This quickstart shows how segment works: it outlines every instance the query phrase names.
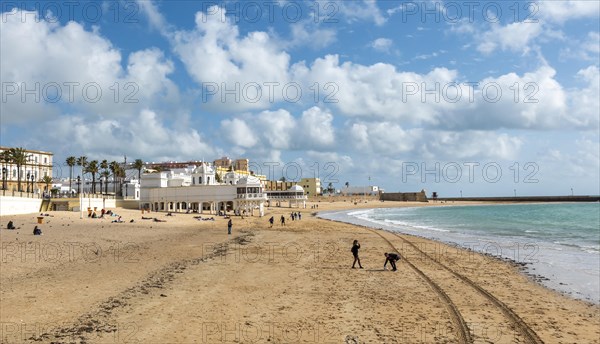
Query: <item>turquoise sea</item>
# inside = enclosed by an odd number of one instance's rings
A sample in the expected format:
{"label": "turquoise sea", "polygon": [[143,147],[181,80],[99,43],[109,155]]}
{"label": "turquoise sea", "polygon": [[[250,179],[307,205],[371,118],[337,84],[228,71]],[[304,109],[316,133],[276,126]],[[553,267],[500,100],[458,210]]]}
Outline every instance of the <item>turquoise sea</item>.
{"label": "turquoise sea", "polygon": [[547,278],[543,283],[549,287],[567,293],[573,297],[590,301],[600,304],[600,203],[540,203],[538,204],[516,204],[461,206],[447,206],[371,209],[321,213],[321,217],[421,236],[454,244],[525,263],[529,272]]}

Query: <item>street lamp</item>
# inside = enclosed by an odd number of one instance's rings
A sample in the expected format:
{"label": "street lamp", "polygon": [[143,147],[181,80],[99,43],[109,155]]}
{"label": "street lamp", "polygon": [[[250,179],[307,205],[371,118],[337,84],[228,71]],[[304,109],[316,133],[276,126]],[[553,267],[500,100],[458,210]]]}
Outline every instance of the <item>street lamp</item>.
{"label": "street lamp", "polygon": [[34,186],[35,176],[32,172],[31,177],[31,193],[34,193]]}
{"label": "street lamp", "polygon": [[462,190],[460,190],[460,197],[462,198],[463,197]]}
{"label": "street lamp", "polygon": [[7,173],[7,169],[8,168],[4,167],[2,169],[2,186],[3,190],[6,190],[7,186],[6,185]]}
{"label": "street lamp", "polygon": [[517,197],[516,190],[515,188],[514,191],[514,196]]}
{"label": "street lamp", "polygon": [[572,186],[571,189],[571,195],[574,196],[574,192]]}
{"label": "street lamp", "polygon": [[80,219],[83,219],[82,201],[82,196],[80,192],[81,177],[78,174],[77,178],[78,194],[79,201],[80,215]]}
{"label": "street lamp", "polygon": [[26,192],[29,193],[29,186],[30,174],[28,171],[26,179]]}

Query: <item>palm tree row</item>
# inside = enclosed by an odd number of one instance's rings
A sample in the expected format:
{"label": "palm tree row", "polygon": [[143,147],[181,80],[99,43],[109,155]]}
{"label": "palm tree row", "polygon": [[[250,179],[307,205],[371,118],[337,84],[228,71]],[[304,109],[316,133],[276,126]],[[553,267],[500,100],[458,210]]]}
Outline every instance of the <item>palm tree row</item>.
{"label": "palm tree row", "polygon": [[[100,185],[100,193],[108,193],[108,179],[112,176],[114,190],[112,191],[116,194],[121,192],[121,186],[126,176],[125,168],[115,161],[108,162],[107,160],[103,160],[100,162],[97,160],[88,161],[86,156],[77,157],[71,156],[66,159],[66,163],[70,169],[69,187],[71,188],[71,181],[73,174],[73,169],[75,165],[80,166],[82,178],[83,180],[86,173],[91,174],[92,181],[91,192],[96,194],[96,179],[98,178]],[[133,165],[134,168],[138,170],[138,178],[141,178],[141,172],[144,167],[143,161],[140,159],[136,159]],[[104,183],[104,190],[101,189]],[[117,191],[117,185],[119,185],[119,189]]]}
{"label": "palm tree row", "polygon": [[[22,174],[21,167],[27,164],[29,160],[29,156],[24,148],[20,147],[18,148],[11,148],[7,150],[2,152],[0,158],[4,167],[8,164],[12,164],[16,165],[17,169],[17,191],[23,191],[21,186]],[[3,185],[2,187],[4,188],[7,186]],[[5,179],[7,177],[2,177]]]}

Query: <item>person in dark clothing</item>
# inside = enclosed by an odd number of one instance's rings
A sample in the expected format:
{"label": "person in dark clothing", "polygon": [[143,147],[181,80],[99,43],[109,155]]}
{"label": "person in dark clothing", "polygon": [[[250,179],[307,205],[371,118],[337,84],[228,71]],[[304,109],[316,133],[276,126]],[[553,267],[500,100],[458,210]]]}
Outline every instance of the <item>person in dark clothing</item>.
{"label": "person in dark clothing", "polygon": [[16,229],[15,225],[14,227],[13,221],[9,221],[7,225],[7,229],[12,230]]}
{"label": "person in dark clothing", "polygon": [[364,268],[362,267],[358,253],[359,249],[360,249],[360,245],[357,240],[354,240],[353,245],[351,249],[351,251],[354,257],[354,261],[352,267],[352,268],[356,268],[355,267],[356,262],[358,262],[359,266],[360,269]]}
{"label": "person in dark clothing", "polygon": [[227,227],[228,225],[228,235],[230,235],[232,230],[232,221],[233,220],[229,219],[228,223]]}
{"label": "person in dark clothing", "polygon": [[33,235],[42,235],[42,231],[39,227],[38,229],[38,226],[35,226],[33,231]]}
{"label": "person in dark clothing", "polygon": [[270,227],[271,228],[272,228],[274,223],[274,218],[273,216],[269,219]]}
{"label": "person in dark clothing", "polygon": [[285,217],[286,216],[282,215],[280,221],[282,226],[285,226]]}
{"label": "person in dark clothing", "polygon": [[384,253],[386,260],[384,264],[384,271],[386,268],[386,266],[388,262],[389,262],[392,267],[392,271],[396,271],[397,270],[396,263],[398,261],[401,259],[399,254],[395,253]]}

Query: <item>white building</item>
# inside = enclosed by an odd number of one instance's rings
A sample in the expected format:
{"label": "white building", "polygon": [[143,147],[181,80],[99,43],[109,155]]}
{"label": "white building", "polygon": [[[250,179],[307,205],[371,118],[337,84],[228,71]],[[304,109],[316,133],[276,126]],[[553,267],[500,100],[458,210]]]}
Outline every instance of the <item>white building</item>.
{"label": "white building", "polygon": [[282,206],[283,203],[287,202],[289,207],[295,206],[298,207],[306,208],[307,195],[305,195],[304,189],[298,185],[294,185],[286,191],[266,191],[269,206]]}
{"label": "white building", "polygon": [[223,176],[223,183],[217,183],[215,176],[215,168],[209,164],[204,163],[190,171],[174,171],[142,174],[140,193],[140,206],[144,209],[149,209],[155,211],[192,211],[201,213],[207,211],[212,214],[223,213],[229,211],[233,211],[238,214],[244,213],[253,215],[256,209],[260,216],[264,216],[264,204],[267,199],[264,189],[259,179],[253,176],[240,176],[232,171]]}
{"label": "white building", "polygon": [[344,195],[371,195],[371,196],[380,194],[379,193],[379,187],[377,186],[348,186],[350,187],[345,187],[341,189],[341,193]]}

